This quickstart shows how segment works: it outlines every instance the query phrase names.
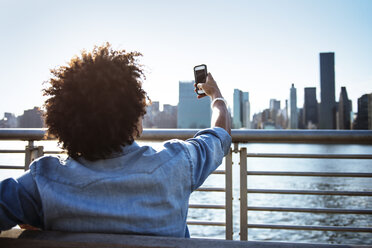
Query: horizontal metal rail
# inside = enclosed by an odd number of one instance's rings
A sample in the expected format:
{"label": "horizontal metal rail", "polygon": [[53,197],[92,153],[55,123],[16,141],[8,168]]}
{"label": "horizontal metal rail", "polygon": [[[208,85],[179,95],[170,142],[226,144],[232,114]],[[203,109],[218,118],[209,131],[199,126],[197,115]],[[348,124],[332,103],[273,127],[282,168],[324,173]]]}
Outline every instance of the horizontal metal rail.
{"label": "horizontal metal rail", "polygon": [[352,232],[372,232],[372,228],[362,227],[354,227],[334,226],[312,226],[300,225],[302,226],[294,225],[281,225],[261,224],[247,224],[248,228],[252,228],[273,229],[278,229],[295,230],[299,230],[320,231],[331,231]]}
{"label": "horizontal metal rail", "polygon": [[[326,143],[347,144],[372,144],[372,131],[368,130],[252,130],[234,129],[231,133],[233,143],[313,143],[322,144]],[[191,138],[200,130],[196,129],[145,129],[138,140],[161,141],[172,139],[186,139]],[[0,140],[40,140],[44,139],[47,129],[17,128],[0,128]]]}
{"label": "horizontal metal rail", "polygon": [[224,188],[215,188],[207,187],[209,188],[205,187],[202,187],[204,188],[199,188],[195,191],[208,192],[226,192],[226,189]]}
{"label": "horizontal metal rail", "polygon": [[19,153],[25,153],[25,150],[0,150],[0,153],[12,154]]}
{"label": "horizontal metal rail", "polygon": [[285,190],[265,189],[247,189],[247,193],[271,194],[290,194],[311,195],[328,195],[349,196],[372,196],[372,192],[370,191],[332,191],[312,190]]}
{"label": "horizontal metal rail", "polygon": [[224,170],[216,170],[211,174],[215,174],[224,175],[226,174],[226,171]]}
{"label": "horizontal metal rail", "polygon": [[194,225],[209,226],[225,226],[227,225],[223,222],[217,222],[205,221],[207,222],[203,221],[187,221],[187,224],[190,225]]}
{"label": "horizontal metal rail", "polygon": [[24,170],[26,168],[24,166],[20,166],[8,165],[0,165],[0,169],[20,169]]}
{"label": "horizontal metal rail", "polygon": [[59,151],[44,151],[44,154],[66,154],[67,152],[63,150]]}
{"label": "horizontal metal rail", "polygon": [[278,176],[300,176],[321,177],[372,177],[372,173],[357,173],[351,172],[347,173],[333,172],[303,172],[283,171],[249,171],[248,170],[247,175],[251,175]]}
{"label": "horizontal metal rail", "polygon": [[42,140],[44,137],[46,133],[46,129],[38,128],[0,128],[0,140]]}
{"label": "horizontal metal rail", "polygon": [[214,205],[198,204],[189,204],[189,208],[193,208],[206,209],[226,209],[225,205]]}
{"label": "horizontal metal rail", "polygon": [[293,154],[265,153],[249,153],[248,152],[247,157],[256,158],[303,158],[324,159],[372,159],[372,155],[368,154]]}
{"label": "horizontal metal rail", "polygon": [[291,212],[312,213],[329,213],[336,214],[334,213],[343,214],[372,214],[372,209],[348,209],[328,208],[296,208],[276,207],[263,207],[247,206],[247,210],[256,211],[266,211],[287,212]]}

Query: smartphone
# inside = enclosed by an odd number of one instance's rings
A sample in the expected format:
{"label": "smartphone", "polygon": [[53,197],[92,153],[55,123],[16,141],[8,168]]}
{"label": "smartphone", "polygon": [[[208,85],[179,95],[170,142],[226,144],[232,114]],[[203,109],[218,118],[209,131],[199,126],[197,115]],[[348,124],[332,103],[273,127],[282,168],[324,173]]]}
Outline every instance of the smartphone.
{"label": "smartphone", "polygon": [[[204,83],[206,82],[207,74],[207,66],[205,64],[201,64],[194,67],[194,72],[195,82],[196,84],[200,83]],[[206,94],[205,93],[204,91],[197,88],[196,87],[196,91],[198,95]]]}

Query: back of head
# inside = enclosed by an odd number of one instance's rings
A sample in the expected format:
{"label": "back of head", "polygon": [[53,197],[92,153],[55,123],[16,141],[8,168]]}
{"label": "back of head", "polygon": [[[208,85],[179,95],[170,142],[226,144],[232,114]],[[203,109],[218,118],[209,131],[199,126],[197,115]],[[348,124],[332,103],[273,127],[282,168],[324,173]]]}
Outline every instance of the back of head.
{"label": "back of head", "polygon": [[132,143],[136,134],[138,121],[145,114],[146,102],[146,94],[141,85],[142,70],[136,59],[142,54],[134,52],[128,53],[124,51],[114,51],[109,44],[99,47],[95,47],[92,52],[82,52],[80,56],[74,57],[67,66],[62,66],[51,71],[54,76],[47,82],[51,85],[44,90],[44,95],[49,96],[45,103],[46,111],[46,123],[49,128],[49,133],[56,136],[71,157],[76,158],[81,156],[89,160],[95,160],[107,158],[114,152],[119,152],[121,147]]}

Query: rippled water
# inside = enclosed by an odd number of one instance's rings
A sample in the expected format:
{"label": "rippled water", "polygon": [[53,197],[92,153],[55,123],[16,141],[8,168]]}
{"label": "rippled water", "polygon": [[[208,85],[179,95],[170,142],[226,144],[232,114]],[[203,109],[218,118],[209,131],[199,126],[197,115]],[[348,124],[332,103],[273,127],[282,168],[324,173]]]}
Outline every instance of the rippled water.
{"label": "rippled water", "polygon": [[[372,180],[368,178],[340,178],[268,176],[248,176],[248,188],[277,189],[328,190],[367,191],[372,191]],[[372,161],[364,160],[338,159],[299,159],[247,158],[248,170],[339,172],[372,172]],[[326,214],[304,213],[248,211],[248,224],[272,224],[297,225],[372,227],[372,215],[342,214]],[[253,206],[278,207],[323,208],[345,208],[372,209],[372,198],[356,196],[328,196],[248,194],[248,205]],[[315,243],[346,244],[371,244],[372,234],[368,233],[317,231],[275,230],[266,229],[248,229],[248,239],[252,241],[308,242]],[[281,153],[323,153],[372,154],[372,146],[362,145],[326,145],[292,144],[247,144],[248,152]],[[239,240],[239,223],[240,219],[239,206],[239,154],[233,154],[234,218],[234,239]],[[189,220],[224,222],[226,217],[223,210],[189,209]],[[225,204],[224,193],[214,192],[194,192],[190,200],[190,204]],[[225,227],[189,226],[191,237],[216,238],[225,238]],[[24,155],[12,154],[0,154],[0,164],[24,165]],[[202,187],[224,187],[224,175],[211,175]],[[23,149],[26,143],[20,142],[7,141],[0,143],[0,149]],[[20,175],[22,171],[1,170],[0,179],[11,176],[16,177]],[[38,142],[48,150],[55,150],[56,142]],[[150,143],[155,147],[160,143]],[[219,169],[225,169],[222,164]]]}

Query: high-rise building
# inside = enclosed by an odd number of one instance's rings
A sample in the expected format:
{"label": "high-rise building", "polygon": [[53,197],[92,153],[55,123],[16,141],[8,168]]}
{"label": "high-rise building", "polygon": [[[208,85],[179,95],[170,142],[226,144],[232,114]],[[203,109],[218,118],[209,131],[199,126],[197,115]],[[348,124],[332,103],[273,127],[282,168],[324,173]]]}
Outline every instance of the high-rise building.
{"label": "high-rise building", "polygon": [[34,107],[33,109],[27,110],[24,111],[24,114],[18,117],[18,123],[20,128],[42,128],[44,125],[43,113],[42,112],[38,107]]}
{"label": "high-rise building", "polygon": [[244,127],[245,128],[250,128],[250,110],[249,93],[247,92],[242,92],[242,91],[238,89],[234,89],[234,97],[233,102],[234,100],[233,113],[233,128],[237,128],[236,129]]}
{"label": "high-rise building", "polygon": [[143,120],[143,126],[146,128],[177,128],[177,106],[173,106],[168,104],[164,104],[163,107],[163,111],[160,111],[159,106],[159,102],[152,102],[152,104],[148,106],[147,105],[146,114]]}
{"label": "high-rise building", "polygon": [[250,107],[249,96],[249,92],[243,92],[243,107],[242,126],[246,128],[251,128],[250,113]]}
{"label": "high-rise building", "polygon": [[357,117],[355,120],[353,127],[355,129],[368,129],[372,127],[372,123],[370,121],[372,117],[372,108],[370,107],[372,104],[372,93],[370,94],[365,94],[358,98],[358,110]]}
{"label": "high-rise building", "polygon": [[184,82],[179,81],[179,101],[177,115],[177,128],[206,128],[210,127],[211,121],[211,108],[210,106],[211,102],[210,97],[205,97],[198,99],[196,94],[194,91],[194,81]]}
{"label": "high-rise building", "polygon": [[280,101],[275,99],[270,99],[270,110],[274,110],[279,111],[280,109]]}
{"label": "high-rise building", "polygon": [[335,129],[335,119],[334,121],[335,113],[335,72],[334,53],[320,53],[320,74],[321,100],[320,104],[319,115],[319,129]]}
{"label": "high-rise building", "polygon": [[238,89],[234,89],[233,102],[233,128],[237,129],[242,127],[242,104],[241,106],[242,98],[242,91],[241,91]]}
{"label": "high-rise building", "polygon": [[297,129],[298,127],[298,117],[297,102],[297,98],[296,89],[294,86],[294,84],[292,84],[292,86],[290,90],[290,121],[289,126],[290,124],[290,129]]}
{"label": "high-rise building", "polygon": [[318,104],[316,96],[316,88],[314,87],[306,87],[304,90],[304,96],[303,117],[303,124],[305,128],[313,128],[313,127],[318,125]]}
{"label": "high-rise building", "polygon": [[372,130],[372,93],[370,94],[368,94],[368,129],[371,130]]}
{"label": "high-rise building", "polygon": [[279,127],[278,115],[282,114],[281,113],[280,105],[280,101],[275,99],[270,99],[270,104],[269,108],[270,116],[271,121],[277,126]]}
{"label": "high-rise building", "polygon": [[341,91],[339,99],[338,109],[337,116],[337,129],[350,129],[351,127],[351,123],[350,119],[352,108],[352,102],[348,98],[346,87],[341,87]]}

